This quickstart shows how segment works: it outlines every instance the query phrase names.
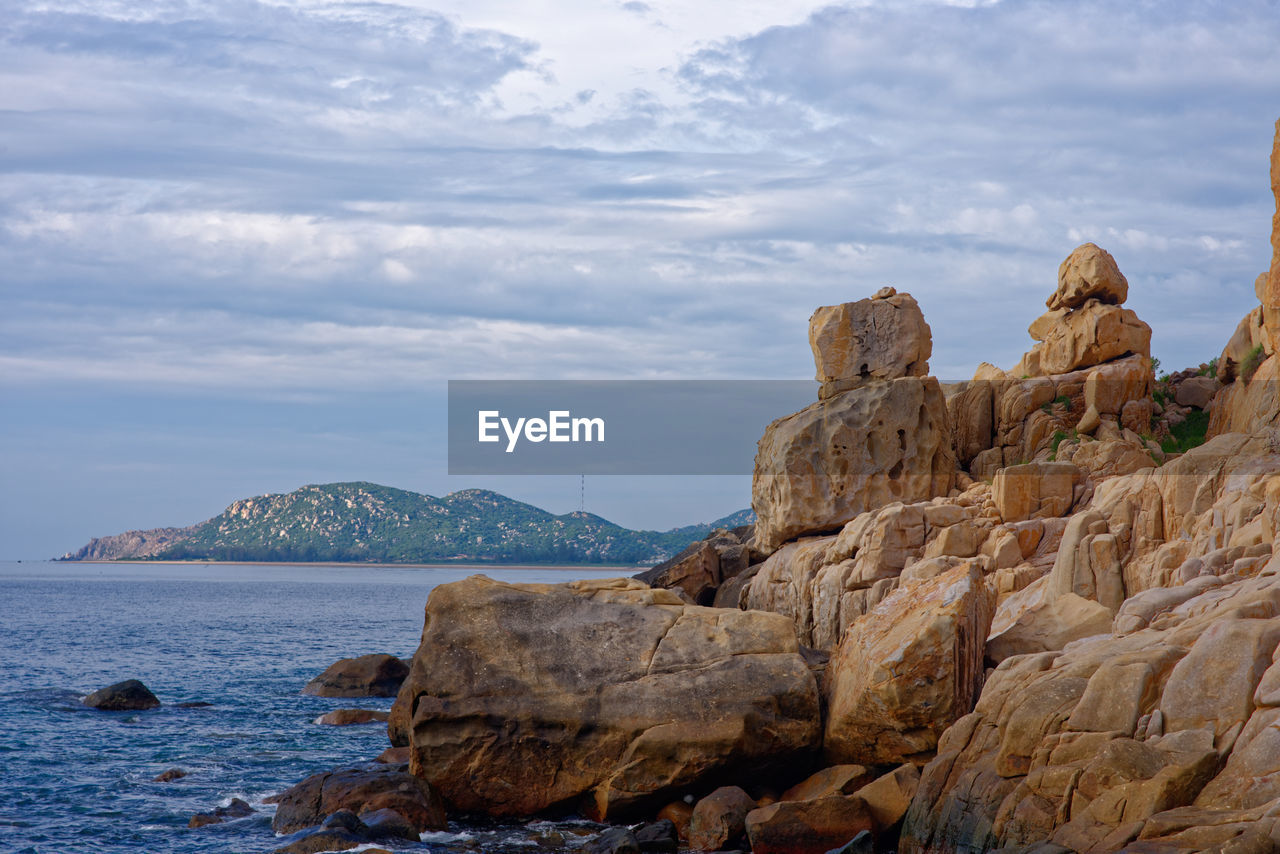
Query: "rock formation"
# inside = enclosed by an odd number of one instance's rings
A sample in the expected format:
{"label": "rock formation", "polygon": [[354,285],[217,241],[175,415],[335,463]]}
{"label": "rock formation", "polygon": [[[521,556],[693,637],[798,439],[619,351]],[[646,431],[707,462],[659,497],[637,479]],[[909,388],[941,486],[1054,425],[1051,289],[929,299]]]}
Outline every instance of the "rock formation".
{"label": "rock formation", "polygon": [[780,615],[692,606],[675,594],[630,580],[588,581],[559,585],[507,585],[478,576],[434,589],[428,601],[422,642],[397,702],[411,720],[411,768],[457,809],[501,815],[529,815],[560,804],[576,804],[592,817],[609,818],[657,807],[707,779],[803,761],[819,745],[820,731],[817,684],[799,652],[791,622]]}
{"label": "rock formation", "polygon": [[[696,847],[726,847],[744,833],[754,854],[886,850],[910,852],[1268,852],[1280,850],[1280,593],[1280,358],[1280,218],[1277,213],[1272,270],[1256,284],[1260,305],[1245,316],[1217,361],[1154,380],[1149,328],[1124,307],[1129,285],[1110,254],[1088,243],[1064,260],[1048,309],[1029,329],[1035,343],[1011,373],[987,364],[947,396],[928,372],[931,334],[914,299],[894,291],[814,312],[809,333],[821,388],[818,403],[771,424],[759,444],[753,486],[755,532],[717,532],[637,581],[511,586],[476,577],[433,591],[420,646],[391,716],[392,737],[410,745],[410,769],[456,808],[512,816],[572,805],[597,818],[656,817]],[[640,829],[604,832],[584,850],[641,850]],[[1208,441],[1183,441],[1187,424],[1208,425]],[[1280,207],[1280,123],[1271,174]]]}
{"label": "rock formation", "polygon": [[926,376],[932,336],[914,299],[887,287],[868,300],[817,309],[810,321],[810,337],[821,387],[819,402],[771,424],[759,443],[753,480],[753,508],[757,514],[754,546],[766,554],[802,534],[833,531],[863,512],[893,501],[917,501],[948,493],[953,479],[954,465],[945,400],[937,380]]}

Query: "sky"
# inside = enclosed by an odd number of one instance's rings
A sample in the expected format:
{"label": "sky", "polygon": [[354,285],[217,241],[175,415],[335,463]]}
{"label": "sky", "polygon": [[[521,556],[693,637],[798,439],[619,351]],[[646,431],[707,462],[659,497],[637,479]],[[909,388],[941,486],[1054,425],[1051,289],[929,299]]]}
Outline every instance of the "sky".
{"label": "sky", "polygon": [[[196,523],[241,497],[337,480],[369,480],[437,495],[479,485],[560,513],[579,508],[577,477],[450,478],[443,443],[447,379],[802,379],[813,376],[806,322],[814,307],[864,298],[886,284],[916,296],[934,333],[933,374],[966,379],[983,360],[1009,369],[1031,343],[1026,330],[1055,286],[1057,266],[1076,244],[1092,240],[1112,252],[1130,283],[1129,306],[1154,328],[1152,349],[1167,370],[1210,360],[1255,303],[1253,280],[1270,262],[1269,154],[1280,103],[1280,10],[1274,0],[1218,2],[753,2],[412,1],[0,2],[0,558],[45,559],[120,530]],[[588,478],[585,508],[629,527],[661,528],[713,519],[749,504],[749,460],[741,477]]]}

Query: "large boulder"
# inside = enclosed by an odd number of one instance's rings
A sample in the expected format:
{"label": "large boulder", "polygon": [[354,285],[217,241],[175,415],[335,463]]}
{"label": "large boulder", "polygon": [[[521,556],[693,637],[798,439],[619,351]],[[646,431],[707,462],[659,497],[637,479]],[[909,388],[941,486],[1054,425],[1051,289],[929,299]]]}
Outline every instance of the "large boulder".
{"label": "large boulder", "polygon": [[1128,355],[1150,356],[1151,329],[1132,310],[1092,300],[1082,307],[1068,312],[1049,328],[1039,349],[1039,374],[1044,375],[1061,374],[1115,360]]}
{"label": "large boulder", "polygon": [[692,606],[675,594],[628,579],[582,581],[559,585],[507,584],[476,576],[432,590],[427,605],[422,640],[397,703],[411,722],[410,768],[460,810],[498,815],[531,815],[557,805],[572,805],[601,820],[652,810],[708,781],[749,773],[756,776],[811,756],[820,740],[818,686],[800,653],[791,621],[781,615]]}
{"label": "large boulder", "polygon": [[304,694],[337,698],[370,696],[385,697],[395,697],[408,671],[408,667],[400,658],[387,654],[369,654],[354,658],[342,659],[336,662],[310,681],[303,689]]}
{"label": "large boulder", "polygon": [[1057,290],[1045,302],[1050,310],[1073,309],[1081,307],[1091,298],[1101,302],[1119,305],[1126,301],[1128,293],[1128,284],[1112,256],[1105,250],[1092,243],[1085,243],[1073,250],[1059,267]]}
{"label": "large boulder", "polygon": [[863,831],[874,832],[876,823],[867,803],[856,795],[835,795],[814,800],[778,802],[749,812],[745,823],[753,854],[823,854],[839,847]]}
{"label": "large boulder", "polygon": [[972,709],[983,681],[983,650],[995,608],[994,594],[990,592],[979,569],[968,561],[930,580],[898,589],[868,614],[852,625],[829,662],[824,688],[828,705],[824,752],[831,761],[867,764],[899,764],[932,753],[943,730]]}
{"label": "large boulder", "polygon": [[861,513],[895,501],[912,502],[948,494],[956,469],[945,400],[940,386],[934,378],[906,377],[887,381],[875,381],[823,400],[769,425],[758,445],[754,471],[752,505],[757,514],[755,547],[766,553],[801,535],[834,531]]}
{"label": "large boulder", "polygon": [[866,381],[926,376],[932,348],[931,332],[916,301],[908,294],[885,288],[869,299],[818,308],[809,319],[809,339],[817,369],[816,379],[824,385],[822,398],[855,387]]}
{"label": "large boulder", "polygon": [[380,763],[336,769],[312,775],[292,787],[266,800],[278,805],[271,827],[278,833],[291,833],[320,824],[330,815],[340,810],[347,810],[358,815],[385,809],[395,810],[419,832],[446,828],[445,812],[439,797],[426,782],[416,777]]}

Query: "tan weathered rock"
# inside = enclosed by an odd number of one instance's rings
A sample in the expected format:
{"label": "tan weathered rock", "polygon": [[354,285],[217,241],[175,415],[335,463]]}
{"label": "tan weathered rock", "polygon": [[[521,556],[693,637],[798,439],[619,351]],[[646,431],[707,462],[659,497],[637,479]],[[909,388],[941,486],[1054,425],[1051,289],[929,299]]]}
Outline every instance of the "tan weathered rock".
{"label": "tan weathered rock", "polygon": [[1070,312],[1048,332],[1040,348],[1039,365],[1041,375],[1062,374],[1132,355],[1150,356],[1151,329],[1131,310],[1112,305],[1092,301]]}
{"label": "tan weathered rock", "polygon": [[1058,276],[1058,287],[1045,303],[1049,309],[1054,310],[1079,308],[1092,299],[1111,304],[1123,304],[1127,299],[1128,283],[1110,254],[1093,243],[1085,243],[1073,250],[1060,266]]}
{"label": "tan weathered rock", "polygon": [[858,789],[855,794],[865,802],[879,830],[884,830],[896,824],[905,814],[918,787],[921,774],[915,765],[908,763],[901,766]]}
{"label": "tan weathered rock", "polygon": [[1146,446],[1123,440],[1096,440],[1074,443],[1065,452],[1060,445],[1059,458],[1074,464],[1086,473],[1089,479],[1096,482],[1119,476],[1156,468],[1157,464],[1150,451]]}
{"label": "tan weathered rock", "polygon": [[1271,158],[1271,187],[1276,206],[1276,210],[1273,216],[1271,236],[1272,256],[1268,279],[1262,300],[1263,315],[1271,352],[1280,352],[1280,121],[1276,121],[1276,131]]}
{"label": "tan weathered rock", "polygon": [[816,379],[821,383],[839,385],[832,392],[847,390],[864,381],[926,376],[932,348],[931,332],[917,303],[909,294],[892,292],[888,295],[817,309],[810,318],[809,339],[817,370]]}
{"label": "tan weathered rock", "polygon": [[1071,593],[1055,593],[1050,585],[1050,580],[1046,575],[1002,600],[996,610],[986,644],[986,657],[997,664],[1010,656],[1062,650],[1069,642],[1096,635],[1112,632],[1112,614],[1105,606]]}
{"label": "tan weathered rock", "polygon": [[825,751],[830,761],[872,764],[900,763],[932,751],[941,732],[970,709],[981,685],[983,648],[994,610],[994,598],[976,567],[968,563],[930,581],[897,590],[846,632],[827,669],[824,689],[828,702]]}
{"label": "tan weathered rock", "polygon": [[1073,516],[1067,525],[1048,584],[1053,597],[1070,593],[1101,603],[1114,615],[1126,597],[1123,572],[1117,538],[1110,531],[1105,518],[1099,512],[1091,510]]}
{"label": "tan weathered rock", "polygon": [[1229,433],[1250,433],[1263,428],[1280,424],[1280,357],[1273,355],[1263,361],[1247,383],[1241,378],[1219,391],[1210,410],[1210,423],[1206,435],[1213,437]]}
{"label": "tan weathered rock", "polygon": [[844,796],[839,795],[808,801],[784,801],[752,811],[746,818],[746,829],[753,854],[821,854],[844,845],[861,831],[875,831],[876,823],[865,801],[855,795]]}
{"label": "tan weathered rock", "polygon": [[745,832],[745,817],[756,808],[756,803],[742,788],[735,786],[720,787],[697,802],[693,810],[688,827],[687,838],[690,848],[699,851],[720,851],[742,838]]}
{"label": "tan weathered rock", "polygon": [[876,774],[865,766],[848,764],[830,766],[819,771],[784,792],[779,801],[797,801],[814,800],[835,795],[852,794],[867,784],[876,779]]}
{"label": "tan weathered rock", "polygon": [[397,703],[412,709],[411,772],[428,781],[457,809],[500,815],[531,815],[558,803],[579,801],[586,814],[606,818],[655,807],[703,779],[803,760],[820,739],[816,683],[799,651],[791,622],[780,615],[688,606],[675,594],[628,579],[583,581],[560,585],[506,584],[477,576],[433,589],[428,601],[422,641]]}
{"label": "tan weathered rock", "polygon": [[1165,838],[1220,821],[1209,813],[1255,806],[1280,796],[1274,775],[1277,766],[1273,708],[1254,709],[1251,698],[1273,660],[1280,617],[1280,572],[1203,587],[1200,593],[1154,618],[1150,627],[1122,636],[1104,635],[1078,640],[1063,651],[1007,658],[989,678],[974,713],[962,719],[943,735],[905,820],[901,852],[980,850],[1030,846],[1046,841],[1075,851],[1124,849],[1124,840]]}
{"label": "tan weathered rock", "polygon": [[1035,518],[1063,516],[1071,509],[1075,487],[1082,477],[1078,467],[1068,462],[1034,462],[1027,464],[1003,468],[995,476],[992,489],[993,498],[1001,518],[1006,522],[1017,522]]}
{"label": "tan weathered rock", "polygon": [[1280,642],[1280,619],[1224,619],[1212,623],[1196,640],[1189,653],[1175,667],[1165,686],[1160,705],[1166,731],[1185,729],[1212,728],[1218,737],[1248,720],[1254,708],[1253,695]]}
{"label": "tan weathered rock", "polygon": [[771,424],[758,444],[753,480],[752,505],[757,514],[755,547],[768,554],[786,541],[807,534],[835,531],[859,514],[895,501],[912,502],[947,494],[953,482],[955,466],[944,398],[936,379],[908,377],[884,382],[872,382],[815,404]]}
{"label": "tan weathered rock", "polygon": [[[1265,355],[1274,355],[1270,349],[1271,343],[1263,322],[1263,308],[1258,306],[1244,316],[1218,358],[1215,377],[1220,383],[1229,384],[1240,378],[1242,366],[1260,351]],[[1258,279],[1264,294],[1267,274],[1263,273]]]}
{"label": "tan weathered rock", "polygon": [[1236,741],[1224,768],[1202,791],[1195,801],[1198,806],[1237,809],[1257,807],[1280,798],[1280,708],[1266,707],[1254,711]]}

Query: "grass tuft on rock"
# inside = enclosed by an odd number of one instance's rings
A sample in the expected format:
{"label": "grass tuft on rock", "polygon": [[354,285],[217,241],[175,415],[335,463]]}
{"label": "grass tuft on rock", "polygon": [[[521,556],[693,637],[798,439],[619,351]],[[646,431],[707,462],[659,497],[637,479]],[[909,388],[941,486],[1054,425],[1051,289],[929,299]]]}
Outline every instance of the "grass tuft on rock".
{"label": "grass tuft on rock", "polygon": [[1180,454],[1200,445],[1205,442],[1210,417],[1207,411],[1193,409],[1182,422],[1170,428],[1170,435],[1161,441],[1161,448],[1167,454]]}

